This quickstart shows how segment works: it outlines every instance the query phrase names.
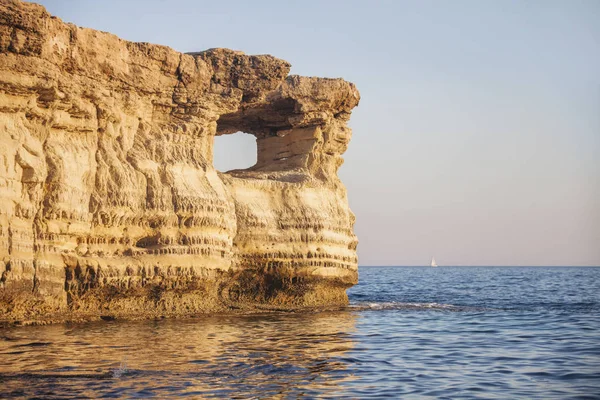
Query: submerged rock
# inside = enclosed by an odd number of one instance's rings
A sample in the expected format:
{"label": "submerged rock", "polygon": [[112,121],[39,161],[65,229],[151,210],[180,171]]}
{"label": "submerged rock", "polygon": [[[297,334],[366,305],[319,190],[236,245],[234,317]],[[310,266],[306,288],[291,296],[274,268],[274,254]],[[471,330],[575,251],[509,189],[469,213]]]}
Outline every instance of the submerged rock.
{"label": "submerged rock", "polygon": [[[268,55],[251,56],[227,49],[214,49],[185,55],[164,46],[128,42],[113,35],[64,23],[40,6],[13,0],[0,0],[0,320],[37,322],[102,318],[147,318],[232,310],[289,309],[346,305],[346,289],[357,282],[356,238],[353,232],[354,216],[349,209],[345,189],[336,174],[352,133],[346,124],[360,97],[354,85],[343,80],[289,76],[290,63]],[[213,137],[241,131],[256,136],[259,161],[251,168],[220,173],[213,166]]]}

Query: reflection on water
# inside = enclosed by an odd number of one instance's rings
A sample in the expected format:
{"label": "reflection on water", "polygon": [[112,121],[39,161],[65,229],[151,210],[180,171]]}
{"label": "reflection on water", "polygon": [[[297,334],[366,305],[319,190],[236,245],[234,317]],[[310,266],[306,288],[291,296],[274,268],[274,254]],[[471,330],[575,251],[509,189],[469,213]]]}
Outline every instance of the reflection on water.
{"label": "reflection on water", "polygon": [[346,311],[311,313],[205,317],[192,320],[168,320],[137,322],[104,322],[91,324],[12,328],[0,330],[0,397],[77,398],[115,397],[132,398],[187,396],[194,398],[359,398],[388,397],[408,399],[544,399],[600,398],[600,268],[445,268],[361,268],[361,283],[349,290],[351,305]]}
{"label": "reflection on water", "polygon": [[202,397],[231,397],[244,392],[244,397],[313,396],[338,392],[340,383],[351,377],[342,359],[345,353],[353,347],[351,335],[355,327],[355,314],[348,312],[331,313],[210,317],[192,320],[166,320],[147,322],[126,322],[98,323],[70,326],[62,325],[18,328],[0,332],[0,359],[11,361],[1,369],[0,380],[3,395],[24,396],[62,397],[66,394],[83,397],[112,396],[119,397],[181,395],[196,395]]}

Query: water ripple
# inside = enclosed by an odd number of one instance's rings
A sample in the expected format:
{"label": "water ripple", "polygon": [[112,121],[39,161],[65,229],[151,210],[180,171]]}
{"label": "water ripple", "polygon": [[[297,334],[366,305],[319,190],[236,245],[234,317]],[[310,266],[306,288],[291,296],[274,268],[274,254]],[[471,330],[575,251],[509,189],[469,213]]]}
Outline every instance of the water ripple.
{"label": "water ripple", "polygon": [[208,317],[179,321],[120,322],[11,328],[0,331],[0,398],[97,398],[183,397],[202,398],[361,398],[570,399],[600,398],[600,269],[463,268],[430,270],[422,268],[361,269],[361,284],[350,290],[351,307],[337,312]]}

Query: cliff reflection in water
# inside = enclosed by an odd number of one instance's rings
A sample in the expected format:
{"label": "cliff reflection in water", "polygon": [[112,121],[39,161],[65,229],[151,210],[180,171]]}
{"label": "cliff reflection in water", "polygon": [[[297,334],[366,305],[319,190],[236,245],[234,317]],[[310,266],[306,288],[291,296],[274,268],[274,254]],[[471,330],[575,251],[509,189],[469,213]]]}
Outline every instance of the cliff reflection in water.
{"label": "cliff reflection in water", "polygon": [[250,396],[306,395],[310,396],[336,393],[340,383],[351,377],[343,357],[354,345],[351,335],[355,328],[355,314],[351,312],[210,317],[191,320],[169,320],[138,322],[112,322],[71,326],[65,325],[19,328],[2,331],[0,339],[0,358],[6,361],[0,373],[0,382],[4,385],[2,392],[6,395],[51,397],[53,393],[87,397],[106,396],[134,396],[192,394],[204,397],[230,397],[238,393]]}

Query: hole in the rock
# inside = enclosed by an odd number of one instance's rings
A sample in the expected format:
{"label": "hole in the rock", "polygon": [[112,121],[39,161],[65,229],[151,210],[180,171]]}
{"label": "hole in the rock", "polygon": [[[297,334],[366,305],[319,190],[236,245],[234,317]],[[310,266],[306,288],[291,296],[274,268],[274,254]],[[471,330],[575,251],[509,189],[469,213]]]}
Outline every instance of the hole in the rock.
{"label": "hole in the rock", "polygon": [[215,137],[214,148],[214,154],[213,165],[218,171],[225,172],[237,169],[246,169],[255,165],[257,161],[257,148],[256,139],[254,135],[241,132],[223,135]]}

